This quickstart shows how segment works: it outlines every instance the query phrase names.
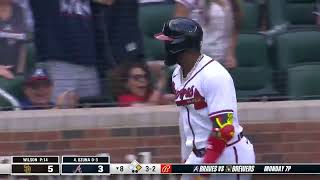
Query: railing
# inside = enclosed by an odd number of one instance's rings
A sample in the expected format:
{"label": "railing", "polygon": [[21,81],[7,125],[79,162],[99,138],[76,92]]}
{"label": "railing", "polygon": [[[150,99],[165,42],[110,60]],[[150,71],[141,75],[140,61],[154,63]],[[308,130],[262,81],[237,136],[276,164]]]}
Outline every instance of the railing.
{"label": "railing", "polygon": [[10,103],[14,110],[21,110],[20,105],[20,104],[17,99],[10,94],[4,90],[0,88],[0,95]]}

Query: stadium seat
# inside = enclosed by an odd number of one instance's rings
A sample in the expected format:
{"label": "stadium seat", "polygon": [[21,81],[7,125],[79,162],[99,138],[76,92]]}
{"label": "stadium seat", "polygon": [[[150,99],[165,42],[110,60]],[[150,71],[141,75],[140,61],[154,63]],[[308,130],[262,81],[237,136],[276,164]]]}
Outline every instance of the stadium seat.
{"label": "stadium seat", "polygon": [[259,27],[260,25],[259,21],[260,15],[260,7],[259,9],[260,4],[259,3],[255,1],[251,1],[241,0],[240,2],[242,11],[244,16],[242,20],[242,22],[240,32],[243,33],[253,33],[259,31]]}
{"label": "stadium seat", "polygon": [[320,31],[292,31],[279,35],[275,40],[276,54],[277,64],[280,70],[283,70],[287,69],[289,65],[294,65],[299,63],[312,62],[320,62],[320,53],[319,49],[320,45]]}
{"label": "stadium seat", "polygon": [[262,35],[254,34],[240,34],[239,36],[237,49],[236,50],[238,62],[238,67],[235,69],[230,71],[235,83],[237,94],[239,100],[251,98],[256,97],[273,96],[277,94],[273,89],[272,84],[272,73],[271,69],[269,65],[268,48],[265,40]]}
{"label": "stadium seat", "polygon": [[[16,76],[14,80],[8,80],[1,77],[0,78],[0,88],[4,90],[11,95],[16,98],[20,98],[21,97],[23,92],[22,91],[21,85],[23,80],[23,76]],[[8,100],[7,100],[1,96],[0,97],[0,110],[2,110],[2,107],[7,107],[4,109],[11,109],[9,108],[11,105]]]}
{"label": "stadium seat", "polygon": [[306,26],[311,25],[315,25],[316,23],[316,16],[312,13],[315,9],[315,4],[316,0],[269,0],[267,1],[268,5],[269,23],[271,27],[273,27],[277,25],[286,24],[290,25],[292,27]]}
{"label": "stadium seat", "polygon": [[275,85],[278,91],[280,91],[282,95],[288,95],[288,68],[294,66],[305,63],[309,63],[320,62],[320,52],[318,47],[320,47],[320,31],[291,31],[278,35],[275,39],[274,48],[274,55],[275,65],[277,72],[275,79]]}
{"label": "stadium seat", "polygon": [[316,0],[287,0],[287,17],[291,24],[296,25],[311,25],[316,23],[316,17],[313,13],[313,12],[315,9],[315,4]]}
{"label": "stadium seat", "polygon": [[[24,74],[19,74],[17,75],[16,75],[14,80],[8,80],[1,77],[0,78],[0,88],[4,90],[16,98],[20,99],[23,95],[22,87],[22,83],[24,78]],[[26,46],[27,50],[26,71],[27,72],[31,71],[34,68],[36,60],[35,47],[33,43],[27,43]],[[6,99],[1,96],[0,97],[0,107],[8,107],[4,110],[10,109],[11,104]]]}
{"label": "stadium seat", "polygon": [[286,18],[286,16],[284,10],[285,4],[285,0],[275,0],[277,1],[272,0],[268,0],[267,2],[268,16],[269,14],[268,20],[269,18],[269,25],[271,28],[277,25],[287,24],[288,22]]}
{"label": "stadium seat", "polygon": [[290,67],[288,70],[288,94],[291,99],[320,99],[320,84],[318,83],[320,78],[320,63],[307,63],[309,64],[297,65],[299,66]]}
{"label": "stadium seat", "polygon": [[162,43],[158,41],[153,38],[154,34],[160,32],[162,29],[163,23],[173,16],[174,6],[173,4],[165,3],[146,3],[148,4],[144,4],[140,5],[139,10],[139,19],[140,27],[143,33],[145,50],[145,55],[147,60],[159,60],[163,59],[164,55],[164,48],[163,43]]}
{"label": "stadium seat", "polygon": [[[24,73],[20,74],[16,74],[14,80],[8,80],[1,77],[0,78],[0,88],[4,90],[16,98],[20,99],[23,95],[22,87],[22,83],[24,78]],[[27,53],[26,67],[24,71],[29,72],[34,68],[36,60],[36,55],[34,43],[30,42],[29,41],[26,45]],[[7,100],[0,96],[0,107],[10,107],[11,105]]]}

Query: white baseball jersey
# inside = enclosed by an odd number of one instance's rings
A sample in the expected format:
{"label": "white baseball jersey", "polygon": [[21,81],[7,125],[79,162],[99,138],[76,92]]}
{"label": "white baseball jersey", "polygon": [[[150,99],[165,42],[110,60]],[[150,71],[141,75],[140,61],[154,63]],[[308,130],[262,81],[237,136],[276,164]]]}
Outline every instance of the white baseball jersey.
{"label": "white baseball jersey", "polygon": [[200,149],[206,147],[208,138],[213,128],[213,123],[210,117],[218,115],[222,113],[233,113],[233,125],[235,129],[235,133],[234,138],[227,143],[231,143],[237,140],[237,135],[244,129],[238,124],[237,109],[237,103],[234,85],[232,78],[228,72],[220,63],[205,55],[200,56],[194,68],[187,77],[185,80],[183,77],[181,67],[177,66],[172,76],[173,85],[176,95],[176,103],[180,108],[180,127],[182,127],[182,132],[185,137],[185,145],[186,149],[182,153],[182,158],[186,158],[190,153],[193,148]]}

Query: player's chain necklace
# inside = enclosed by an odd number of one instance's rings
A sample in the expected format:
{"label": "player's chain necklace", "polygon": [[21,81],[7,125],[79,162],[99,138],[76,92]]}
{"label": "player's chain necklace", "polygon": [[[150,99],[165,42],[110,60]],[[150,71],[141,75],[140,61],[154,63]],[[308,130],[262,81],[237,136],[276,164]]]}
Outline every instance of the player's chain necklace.
{"label": "player's chain necklace", "polygon": [[181,76],[182,82],[184,82],[188,79],[190,78],[190,77],[193,73],[201,60],[202,60],[203,56],[204,55],[200,55],[194,65],[185,78],[183,77],[183,73],[181,73],[182,75]]}

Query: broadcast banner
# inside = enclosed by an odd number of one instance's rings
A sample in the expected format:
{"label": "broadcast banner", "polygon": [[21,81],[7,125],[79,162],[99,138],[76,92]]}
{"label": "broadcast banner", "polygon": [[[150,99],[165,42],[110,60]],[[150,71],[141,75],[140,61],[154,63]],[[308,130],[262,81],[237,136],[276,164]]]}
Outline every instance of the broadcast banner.
{"label": "broadcast banner", "polygon": [[111,175],[114,174],[192,174],[196,175],[207,174],[320,174],[320,164],[253,164],[228,164],[224,165],[204,164],[200,165],[172,164],[142,164],[132,163],[130,164],[110,164],[110,171]]}

